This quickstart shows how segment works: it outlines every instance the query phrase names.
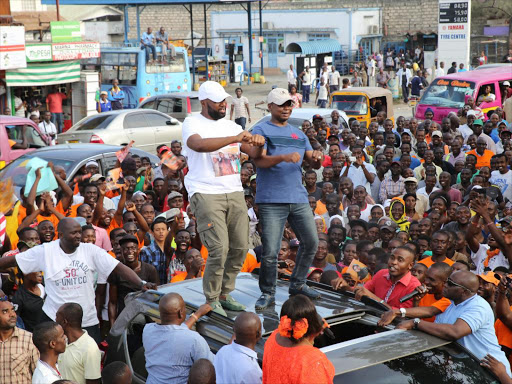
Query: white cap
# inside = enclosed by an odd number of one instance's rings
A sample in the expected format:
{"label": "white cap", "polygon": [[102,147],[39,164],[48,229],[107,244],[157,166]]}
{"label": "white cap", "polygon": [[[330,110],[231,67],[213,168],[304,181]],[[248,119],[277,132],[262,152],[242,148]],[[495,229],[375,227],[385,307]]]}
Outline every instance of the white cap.
{"label": "white cap", "polygon": [[476,112],[473,110],[468,110],[466,114],[466,116],[475,116],[476,118]]}
{"label": "white cap", "polygon": [[230,96],[219,83],[212,81],[206,81],[200,86],[199,91],[199,100],[204,100],[208,99],[212,101],[217,103],[221,102]]}
{"label": "white cap", "polygon": [[275,88],[268,94],[267,99],[267,103],[269,104],[273,103],[277,105],[282,105],[288,101],[292,101],[292,99],[289,93],[286,89],[280,88]]}
{"label": "white cap", "polygon": [[432,132],[432,137],[435,136],[442,137],[442,133],[441,132],[436,130],[437,131]]}
{"label": "white cap", "polygon": [[510,86],[510,82],[509,81],[505,81],[501,84],[504,86]]}
{"label": "white cap", "polygon": [[87,162],[85,166],[87,167],[90,166],[94,166],[99,167],[99,165],[96,161],[90,160],[92,161]]}

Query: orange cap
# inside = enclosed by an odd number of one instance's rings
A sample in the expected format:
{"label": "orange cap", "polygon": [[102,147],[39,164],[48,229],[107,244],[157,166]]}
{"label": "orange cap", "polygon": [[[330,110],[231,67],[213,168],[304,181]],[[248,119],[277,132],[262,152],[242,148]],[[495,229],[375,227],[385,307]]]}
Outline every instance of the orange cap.
{"label": "orange cap", "polygon": [[498,285],[500,281],[494,277],[494,273],[491,271],[488,272],[484,274],[479,274],[478,276],[482,279],[487,282],[492,283],[497,286],[499,286]]}

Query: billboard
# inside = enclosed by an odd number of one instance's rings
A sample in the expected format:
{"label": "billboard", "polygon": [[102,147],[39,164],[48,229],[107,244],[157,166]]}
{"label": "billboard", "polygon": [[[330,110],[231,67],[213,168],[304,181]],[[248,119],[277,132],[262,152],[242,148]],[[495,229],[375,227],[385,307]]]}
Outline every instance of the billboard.
{"label": "billboard", "polygon": [[442,61],[445,62],[445,68],[449,68],[452,62],[456,62],[457,66],[462,62],[467,70],[470,64],[470,38],[471,0],[459,1],[461,0],[439,0],[438,48],[438,63]]}
{"label": "billboard", "polygon": [[0,26],[0,70],[23,68],[27,66],[25,54],[25,30],[24,26]]}
{"label": "billboard", "polygon": [[56,21],[54,22],[50,22],[50,26],[52,41],[53,43],[68,42],[77,42],[82,40],[81,36],[80,23],[79,21]]}

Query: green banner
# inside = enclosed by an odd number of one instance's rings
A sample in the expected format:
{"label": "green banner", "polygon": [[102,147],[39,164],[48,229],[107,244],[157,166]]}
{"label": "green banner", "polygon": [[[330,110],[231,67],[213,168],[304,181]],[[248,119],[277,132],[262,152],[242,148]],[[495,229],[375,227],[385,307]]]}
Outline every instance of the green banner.
{"label": "green banner", "polygon": [[69,42],[78,42],[82,41],[79,21],[58,21],[56,22],[50,22],[50,25],[52,40],[53,43]]}

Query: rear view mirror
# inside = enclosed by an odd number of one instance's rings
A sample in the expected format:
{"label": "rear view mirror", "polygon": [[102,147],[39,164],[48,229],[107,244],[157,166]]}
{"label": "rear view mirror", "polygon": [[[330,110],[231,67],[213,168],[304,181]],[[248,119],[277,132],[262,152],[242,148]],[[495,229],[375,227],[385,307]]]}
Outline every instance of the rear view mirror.
{"label": "rear view mirror", "polygon": [[171,119],[166,121],[166,124],[169,125],[175,125],[179,124],[179,121],[176,119],[171,117]]}

